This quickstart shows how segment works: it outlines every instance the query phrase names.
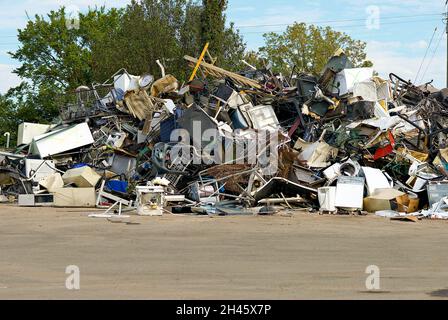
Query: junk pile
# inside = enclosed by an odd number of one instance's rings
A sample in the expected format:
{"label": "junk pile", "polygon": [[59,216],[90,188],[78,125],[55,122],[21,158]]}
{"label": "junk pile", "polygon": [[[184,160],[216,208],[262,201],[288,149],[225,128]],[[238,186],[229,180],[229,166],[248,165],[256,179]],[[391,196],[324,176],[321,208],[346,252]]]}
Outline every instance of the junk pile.
{"label": "junk pile", "polygon": [[217,67],[213,60],[206,63],[204,51],[199,59],[188,56],[183,57],[193,70],[190,80],[182,84],[159,63],[163,76],[157,80],[150,74],[135,77],[122,68],[105,83],[80,87],[61,104],[59,122],[53,125],[22,123],[18,129],[18,149],[14,152],[0,152],[0,184],[3,201],[13,198],[22,206],[96,207],[107,208],[106,214],[121,214],[122,210],[136,210],[139,215],[160,215],[164,212],[217,215],[272,214],[283,208],[304,208],[327,213],[369,212],[396,219],[414,220],[422,217],[448,219],[448,89],[437,90],[430,83],[418,86],[391,73],[388,80],[378,77],[372,68],[356,68],[341,49],[329,61],[319,77],[295,72],[288,77],[273,73],[269,65],[261,70],[246,63],[249,69],[236,73]]}

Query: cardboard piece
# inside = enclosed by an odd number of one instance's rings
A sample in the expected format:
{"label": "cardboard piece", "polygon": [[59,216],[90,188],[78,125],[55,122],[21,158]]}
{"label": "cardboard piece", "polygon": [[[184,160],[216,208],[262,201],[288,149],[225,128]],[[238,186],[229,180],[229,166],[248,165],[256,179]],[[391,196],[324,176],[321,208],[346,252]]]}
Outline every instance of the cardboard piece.
{"label": "cardboard piece", "polygon": [[396,198],[406,194],[393,188],[385,188],[383,189],[376,189],[374,193],[371,196],[364,198],[363,205],[364,203],[364,210],[368,212],[373,212],[385,210],[395,210],[397,207]]}
{"label": "cardboard piece", "polygon": [[418,211],[419,203],[419,198],[415,196],[411,197],[407,194],[396,198],[398,206],[398,211],[400,212],[413,213]]}
{"label": "cardboard piece", "polygon": [[54,197],[54,206],[59,207],[95,207],[96,201],[96,194],[94,188],[58,188],[53,191]]}
{"label": "cardboard piece", "polygon": [[401,221],[412,222],[416,222],[418,221],[418,217],[409,215],[405,215],[407,216],[400,216],[392,217],[389,219],[396,221]]}
{"label": "cardboard piece", "polygon": [[68,170],[62,177],[65,184],[74,184],[78,187],[82,188],[95,187],[98,182],[101,178],[101,176],[97,174],[94,170],[87,166],[82,167]]}

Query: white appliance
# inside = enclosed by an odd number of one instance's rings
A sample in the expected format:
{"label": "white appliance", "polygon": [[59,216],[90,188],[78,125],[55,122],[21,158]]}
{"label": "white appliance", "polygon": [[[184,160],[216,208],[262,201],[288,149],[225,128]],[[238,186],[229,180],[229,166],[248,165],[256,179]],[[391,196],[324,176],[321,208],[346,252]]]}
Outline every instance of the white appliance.
{"label": "white appliance", "polygon": [[353,91],[353,87],[356,83],[364,81],[369,79],[373,76],[374,72],[373,68],[367,67],[369,68],[347,68],[338,73],[335,78],[335,84],[339,84],[339,88],[337,88],[333,89],[333,93],[338,93],[338,89],[339,89],[339,94],[342,95]]}
{"label": "white appliance", "polygon": [[346,210],[351,211],[362,210],[363,206],[364,186],[365,180],[363,177],[359,177],[339,176],[336,189],[336,199],[335,206]]}
{"label": "white appliance", "polygon": [[137,206],[137,214],[147,216],[159,216],[163,215],[164,195],[164,188],[161,186],[136,186],[137,200],[136,198]]}
{"label": "white appliance", "polygon": [[274,131],[279,129],[280,125],[277,117],[271,105],[264,105],[252,106],[252,104],[247,104],[240,106],[240,110],[242,110],[243,114],[247,115],[252,123],[254,129],[261,130],[265,130]]}
{"label": "white appliance", "polygon": [[25,174],[28,178],[32,178],[33,181],[38,182],[56,173],[55,162],[50,160],[32,159],[25,159]]}
{"label": "white appliance", "polygon": [[46,133],[42,135],[34,137],[30,147],[30,153],[34,155],[38,155],[42,158],[61,153],[95,143],[89,127],[87,123],[80,123],[80,124]]}
{"label": "white appliance", "polygon": [[368,193],[369,195],[373,195],[376,189],[385,189],[393,187],[394,186],[389,183],[386,176],[382,173],[383,172],[379,169],[368,167],[362,167],[362,168],[366,181]]}
{"label": "white appliance", "polygon": [[49,130],[51,126],[49,125],[32,123],[24,122],[25,123],[21,123],[18,127],[17,142],[17,146],[18,146],[31,143],[32,139],[36,136],[37,136],[41,135],[45,133]]}
{"label": "white appliance", "polygon": [[322,188],[318,188],[318,198],[320,206],[320,210],[322,211],[326,211],[333,212],[337,211],[335,204],[336,198],[336,187],[320,187]]}
{"label": "white appliance", "polygon": [[133,90],[137,90],[140,88],[139,83],[140,77],[138,76],[131,75],[126,72],[122,73],[122,74],[114,76],[114,88],[116,89],[120,89],[125,93],[128,91]]}

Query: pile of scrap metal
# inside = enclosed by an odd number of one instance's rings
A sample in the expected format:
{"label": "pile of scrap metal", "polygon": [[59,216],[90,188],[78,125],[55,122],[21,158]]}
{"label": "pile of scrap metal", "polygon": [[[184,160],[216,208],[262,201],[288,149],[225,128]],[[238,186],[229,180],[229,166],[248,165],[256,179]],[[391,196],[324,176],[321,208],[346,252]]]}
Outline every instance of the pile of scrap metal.
{"label": "pile of scrap metal", "polygon": [[448,204],[448,144],[448,89],[438,90],[428,84],[416,86],[392,73],[387,81],[375,75],[373,68],[355,68],[342,50],[338,50],[329,61],[319,77],[296,72],[287,77],[272,72],[269,66],[261,71],[247,64],[250,69],[236,73],[217,67],[213,59],[203,53],[200,58],[184,57],[193,70],[189,82],[181,84],[173,75],[166,75],[162,64],[162,78],[155,81],[152,75],[134,76],[122,68],[105,83],[78,88],[75,93],[64,98],[57,124],[47,125],[24,123],[19,126],[17,150],[13,153],[0,152],[0,185],[3,196],[18,197],[19,205],[75,207],[107,207],[106,217],[125,210],[136,210],[139,215],[160,215],[164,212],[217,215],[272,214],[281,209],[307,208],[315,212],[375,212],[379,215],[397,218],[422,217],[447,217],[442,211]]}

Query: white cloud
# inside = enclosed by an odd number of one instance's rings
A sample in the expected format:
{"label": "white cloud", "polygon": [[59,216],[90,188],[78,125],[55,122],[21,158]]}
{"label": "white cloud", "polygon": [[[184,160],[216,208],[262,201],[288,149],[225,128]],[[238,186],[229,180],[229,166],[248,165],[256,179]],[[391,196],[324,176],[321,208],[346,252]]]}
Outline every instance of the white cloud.
{"label": "white cloud", "polygon": [[421,40],[417,41],[406,44],[406,48],[407,47],[411,49],[426,49],[428,46],[428,42],[425,40]]}
{"label": "white cloud", "polygon": [[4,64],[0,64],[0,94],[2,94],[6,93],[9,89],[10,88],[18,85],[21,81],[19,77],[15,74],[11,72],[16,66]]}
{"label": "white cloud", "polygon": [[[388,79],[390,73],[394,73],[403,78],[414,82],[423,58],[423,56],[419,56],[411,57],[406,55],[406,51],[401,52],[387,42],[371,41],[367,45],[367,53],[368,57],[374,64],[375,70],[383,77]],[[432,60],[434,50],[430,50],[420,71],[418,83],[422,83],[434,80],[434,86],[441,88],[445,87],[446,61],[444,54],[445,46],[440,46],[436,54]],[[405,47],[409,45],[401,45],[401,47]]]}

